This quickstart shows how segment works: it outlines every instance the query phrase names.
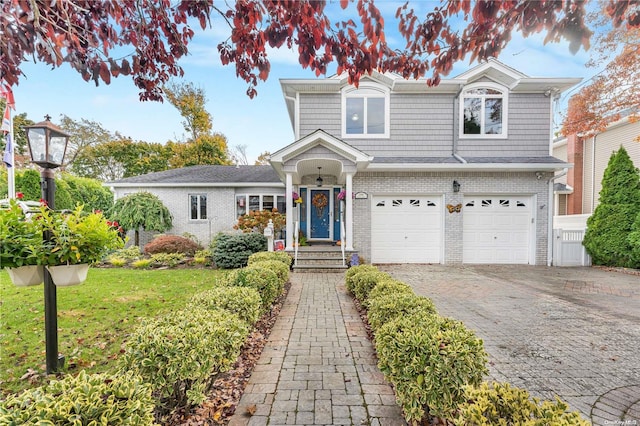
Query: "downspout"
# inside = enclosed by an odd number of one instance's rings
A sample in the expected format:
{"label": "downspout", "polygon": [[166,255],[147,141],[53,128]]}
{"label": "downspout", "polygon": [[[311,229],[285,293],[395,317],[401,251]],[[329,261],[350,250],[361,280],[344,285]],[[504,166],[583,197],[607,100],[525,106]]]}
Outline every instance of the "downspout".
{"label": "downspout", "polygon": [[553,188],[554,186],[554,181],[559,178],[565,176],[568,172],[568,168],[564,168],[564,170],[559,174],[553,176],[547,181],[548,187],[548,207],[548,246],[547,251],[548,255],[547,266],[551,266],[553,259],[553,218],[555,209],[554,204],[555,197]]}
{"label": "downspout", "polygon": [[[595,207],[595,166],[596,162],[595,147],[596,139],[598,134],[594,134],[592,141],[592,153],[591,151],[592,159],[592,165],[591,188],[592,186],[591,203],[590,214],[592,215],[594,211]],[[584,187],[584,182],[583,185]]]}
{"label": "downspout", "polygon": [[452,156],[462,164],[467,164],[467,162],[464,158],[459,155],[457,151],[458,147],[457,142],[458,142],[459,128],[459,122],[456,127],[456,117],[459,121],[459,116],[456,111],[456,103],[455,101],[459,99],[459,96],[464,88],[461,84],[458,91],[454,97],[453,108],[454,129],[452,147]]}

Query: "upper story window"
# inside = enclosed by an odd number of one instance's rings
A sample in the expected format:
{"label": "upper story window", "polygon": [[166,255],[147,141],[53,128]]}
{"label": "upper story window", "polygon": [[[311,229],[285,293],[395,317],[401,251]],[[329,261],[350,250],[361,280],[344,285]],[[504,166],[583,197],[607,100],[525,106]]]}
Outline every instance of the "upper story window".
{"label": "upper story window", "polygon": [[508,97],[506,89],[491,83],[478,83],[466,88],[462,93],[460,103],[461,114],[460,115],[460,138],[507,138],[507,110]]}
{"label": "upper story window", "polygon": [[190,218],[192,220],[203,220],[207,219],[207,194],[189,194]]}
{"label": "upper story window", "polygon": [[346,138],[389,138],[389,90],[383,87],[369,83],[363,82],[358,89],[350,86],[342,90],[342,136]]}

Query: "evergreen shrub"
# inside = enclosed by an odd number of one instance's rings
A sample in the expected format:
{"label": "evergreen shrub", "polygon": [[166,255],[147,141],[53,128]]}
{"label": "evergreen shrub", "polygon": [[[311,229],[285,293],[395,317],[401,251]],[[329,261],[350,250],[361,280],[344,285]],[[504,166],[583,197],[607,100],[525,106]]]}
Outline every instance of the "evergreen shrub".
{"label": "evergreen shrub", "polygon": [[523,425],[586,426],[591,424],[583,419],[578,412],[569,412],[567,404],[558,399],[554,402],[548,401],[541,402],[536,398],[531,398],[526,390],[511,386],[507,383],[495,383],[489,384],[485,382],[478,387],[469,386],[465,388],[465,396],[463,401],[459,406],[459,411],[454,421],[455,426]]}
{"label": "evergreen shrub", "polygon": [[401,293],[397,294],[389,294],[369,300],[368,320],[374,333],[384,324],[397,318],[403,316],[407,316],[419,311],[429,314],[437,314],[436,308],[431,299],[418,296],[412,293]]}
{"label": "evergreen shrub", "polygon": [[355,275],[361,272],[368,271],[379,271],[378,268],[372,265],[357,265],[359,266],[354,266],[348,269],[345,274],[345,284],[346,288],[349,293],[354,294],[355,287],[354,278]]}
{"label": "evergreen shrub", "polygon": [[375,344],[379,361],[379,367],[387,379],[394,385],[398,402],[404,411],[406,420],[410,423],[419,422],[428,414],[443,418],[452,418],[459,403],[464,401],[464,390],[466,385],[479,385],[487,371],[487,355],[484,350],[482,340],[458,321],[420,310],[412,315],[399,317],[383,325],[376,334]]}
{"label": "evergreen shrub", "polygon": [[23,424],[68,426],[83,425],[110,425],[141,426],[154,425],[154,400],[152,396],[151,386],[143,382],[141,378],[126,372],[118,375],[104,374],[91,374],[81,371],[77,376],[67,375],[59,380],[53,380],[47,385],[26,390],[18,395],[9,396],[5,401],[0,402],[0,425],[19,425]]}
{"label": "evergreen shrub", "polygon": [[215,263],[218,268],[229,269],[241,268],[247,265],[249,256],[255,253],[266,250],[267,239],[262,234],[254,233],[246,234],[218,234],[212,243],[211,248],[213,252],[213,258]]}
{"label": "evergreen shrub", "polygon": [[209,310],[223,309],[235,314],[241,319],[251,326],[255,324],[260,317],[262,305],[262,300],[260,295],[256,289],[252,288],[230,286],[232,287],[217,287],[194,295],[190,302],[194,305],[202,307]]}
{"label": "evergreen shrub", "polygon": [[125,345],[124,353],[119,360],[119,367],[122,372],[130,371],[139,375],[152,386],[157,408],[160,414],[169,412],[174,409],[199,405],[206,399],[206,394],[215,380],[215,376],[230,369],[238,356],[249,331],[247,324],[236,315],[224,310],[214,311],[195,306],[156,318],[145,319],[133,332]]}

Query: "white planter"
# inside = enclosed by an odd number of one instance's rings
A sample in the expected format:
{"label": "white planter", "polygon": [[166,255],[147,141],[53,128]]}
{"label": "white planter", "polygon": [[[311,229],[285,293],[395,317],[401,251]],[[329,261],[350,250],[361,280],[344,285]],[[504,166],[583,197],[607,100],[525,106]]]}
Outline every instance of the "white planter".
{"label": "white planter", "polygon": [[44,279],[44,270],[42,265],[30,265],[28,266],[24,266],[13,268],[8,268],[7,271],[14,285],[19,286],[30,286],[37,285],[42,283]]}
{"label": "white planter", "polygon": [[86,280],[89,268],[89,264],[76,264],[70,265],[47,266],[47,269],[51,275],[53,281],[56,286],[71,286],[80,284]]}

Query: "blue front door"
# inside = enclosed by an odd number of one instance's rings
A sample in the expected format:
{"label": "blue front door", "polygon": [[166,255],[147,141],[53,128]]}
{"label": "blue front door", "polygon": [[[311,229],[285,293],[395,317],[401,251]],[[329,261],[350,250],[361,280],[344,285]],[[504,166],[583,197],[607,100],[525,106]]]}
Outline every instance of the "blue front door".
{"label": "blue front door", "polygon": [[331,222],[330,218],[331,206],[331,192],[327,189],[310,189],[310,234],[309,238],[314,239],[329,239]]}

